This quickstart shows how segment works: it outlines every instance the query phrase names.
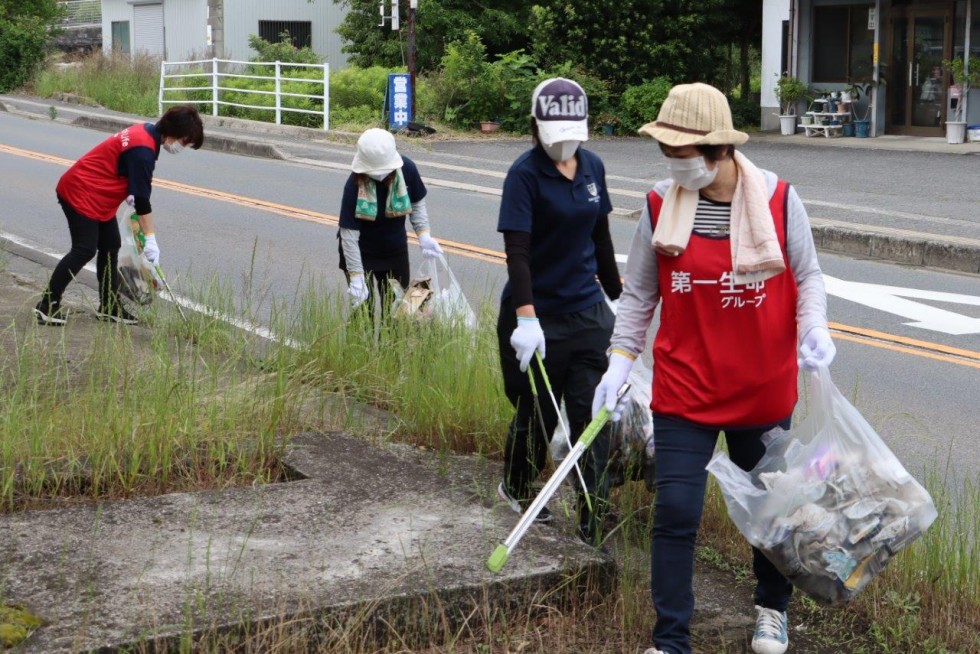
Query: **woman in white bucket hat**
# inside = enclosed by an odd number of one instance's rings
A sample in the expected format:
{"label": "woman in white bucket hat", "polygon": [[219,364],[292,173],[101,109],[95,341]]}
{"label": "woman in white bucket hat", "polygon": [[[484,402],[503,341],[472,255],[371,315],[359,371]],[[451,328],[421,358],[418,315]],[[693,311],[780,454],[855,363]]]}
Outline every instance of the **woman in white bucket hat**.
{"label": "woman in white bucket hat", "polygon": [[[504,182],[498,224],[507,254],[508,280],[502,293],[497,330],[505,393],[515,409],[506,442],[504,478],[497,492],[514,512],[522,513],[534,495],[531,485],[545,462],[549,439],[560,418],[549,402],[540,402],[540,420],[536,418],[534,397],[527,372],[536,376],[538,388],[545,388],[539,366],[531,360],[540,355],[558,402],[565,402],[571,441],[575,441],[590,421],[592,393],[605,368],[613,317],[602,291],[615,300],[622,289],[609,229],[608,215],[612,208],[606,185],[604,165],[597,155],[580,147],[588,138],[588,106],[585,91],[571,79],[553,78],[541,82],[532,94],[532,126],[535,146],[520,156],[511,167]],[[579,489],[580,537],[588,543],[602,546],[601,521],[609,492],[605,470],[608,457],[608,439],[604,431],[584,455],[582,468],[591,503]],[[539,521],[551,520],[546,507],[538,516]]]}
{"label": "woman in white bucket hat", "polygon": [[[797,399],[798,364],[806,368],[830,365],[836,351],[827,327],[826,296],[806,211],[794,189],[774,174],[757,168],[734,147],[747,142],[748,135],[734,129],[727,100],[719,90],[700,83],[674,86],[655,120],[638,131],[657,139],[672,176],[654,185],[636,229],[611,343],[609,366],[596,390],[593,409],[616,406],[615,392],[625,381],[634,360],[644,351],[647,331],[658,303],[662,305],[660,323],[653,345],[654,374],[652,403],[656,452],[656,503],[651,560],[652,594],[657,616],[650,653],[689,654],[690,622],[694,608],[693,581],[694,545],[703,507],[708,463],[723,430],[732,460],[746,470],[753,468],[765,452],[762,435],[777,425],[787,428]],[[753,552],[757,622],[751,648],[758,654],[780,654],[788,648],[786,610],[793,587],[758,550]]]}
{"label": "woman in white bucket hat", "polygon": [[425,199],[427,192],[416,165],[412,160],[399,154],[392,134],[383,129],[370,128],[359,137],[351,168],[352,172],[345,185],[341,206],[338,237],[340,241],[340,267],[347,277],[352,306],[356,308],[366,303],[369,312],[374,313],[375,289],[382,298],[382,316],[387,311],[388,279],[394,279],[405,289],[409,283],[409,259],[405,220],[410,219],[424,257],[436,257],[443,253],[437,241],[431,236]]}

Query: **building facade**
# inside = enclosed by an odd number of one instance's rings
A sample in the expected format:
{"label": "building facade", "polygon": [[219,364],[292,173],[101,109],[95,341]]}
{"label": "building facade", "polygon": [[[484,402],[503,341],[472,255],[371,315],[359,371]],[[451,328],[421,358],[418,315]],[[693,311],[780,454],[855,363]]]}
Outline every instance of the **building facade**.
{"label": "building facade", "polygon": [[312,3],[307,0],[102,0],[102,36],[104,52],[142,53],[172,61],[182,61],[212,57],[245,60],[257,54],[248,45],[249,36],[255,34],[273,42],[280,40],[287,34],[296,46],[309,46],[335,69],[346,66],[346,56],[341,52],[342,42],[336,31],[344,16],[344,9],[330,0],[320,0]]}
{"label": "building facade", "polygon": [[963,119],[969,124],[980,124],[980,88],[972,89],[966,98],[941,63],[945,60],[963,57],[967,51],[980,57],[980,0],[763,0],[762,89],[762,128],[778,128],[779,105],[774,90],[779,75],[787,72],[804,81],[818,94],[857,87],[863,92],[854,107],[856,115],[869,115],[873,135],[892,134],[919,136],[944,136],[946,120]]}

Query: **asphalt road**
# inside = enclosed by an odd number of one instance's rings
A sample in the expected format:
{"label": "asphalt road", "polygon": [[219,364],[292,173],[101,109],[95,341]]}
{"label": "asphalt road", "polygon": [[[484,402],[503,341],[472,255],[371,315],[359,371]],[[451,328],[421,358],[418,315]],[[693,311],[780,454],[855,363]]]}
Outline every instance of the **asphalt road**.
{"label": "asphalt road", "polygon": [[[832,369],[836,382],[913,471],[953,469],[955,476],[977,478],[980,450],[974,442],[980,409],[980,278],[821,254],[823,270],[844,290],[830,299],[830,319],[841,328],[834,333],[839,355]],[[353,149],[342,145],[315,148],[285,141],[279,149],[302,162],[258,159],[205,151],[160,156],[153,198],[163,263],[178,294],[202,287],[214,275],[249,296],[252,303],[293,299],[298,282],[319,280],[341,291],[343,278],[338,268],[335,218]],[[938,233],[980,238],[980,158],[909,153],[790,148],[751,143],[743,150],[761,166],[773,169],[794,183],[814,216],[917,229],[932,225]],[[494,143],[439,143],[409,150],[430,185],[429,208],[434,235],[444,243],[482,247],[482,255],[451,253],[448,259],[472,303],[494,302],[505,277],[496,225],[502,174],[527,143],[506,141]],[[70,244],[64,218],[55,200],[54,186],[67,165],[106,137],[104,133],[0,113],[0,231],[40,250],[62,255]],[[666,169],[650,141],[609,140],[592,143],[605,161],[616,207],[639,209],[644,192]],[[611,221],[617,253],[627,253],[636,221],[621,215]]]}

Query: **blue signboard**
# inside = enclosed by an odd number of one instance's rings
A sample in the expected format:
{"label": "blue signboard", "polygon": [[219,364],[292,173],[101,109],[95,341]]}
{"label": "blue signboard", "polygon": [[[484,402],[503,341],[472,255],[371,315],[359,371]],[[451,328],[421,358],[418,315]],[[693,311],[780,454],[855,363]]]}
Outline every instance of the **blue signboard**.
{"label": "blue signboard", "polygon": [[413,118],[410,99],[413,91],[411,87],[411,76],[407,73],[390,73],[388,85],[389,117],[389,127],[399,129],[406,127]]}

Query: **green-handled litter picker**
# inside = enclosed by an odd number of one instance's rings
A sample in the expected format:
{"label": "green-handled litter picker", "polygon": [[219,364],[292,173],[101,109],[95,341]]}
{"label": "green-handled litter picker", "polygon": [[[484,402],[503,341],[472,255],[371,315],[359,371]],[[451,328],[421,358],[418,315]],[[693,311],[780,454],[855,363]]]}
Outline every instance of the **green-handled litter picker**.
{"label": "green-handled litter picker", "polygon": [[[505,566],[510,556],[534,521],[541,510],[550,500],[568,474],[572,471],[587,448],[591,445],[612,415],[604,405],[579,437],[572,449],[563,459],[536,497],[524,512],[516,525],[502,544],[498,545],[485,564],[491,572],[497,573]],[[628,392],[630,384],[623,384],[616,397],[621,398]]]}

